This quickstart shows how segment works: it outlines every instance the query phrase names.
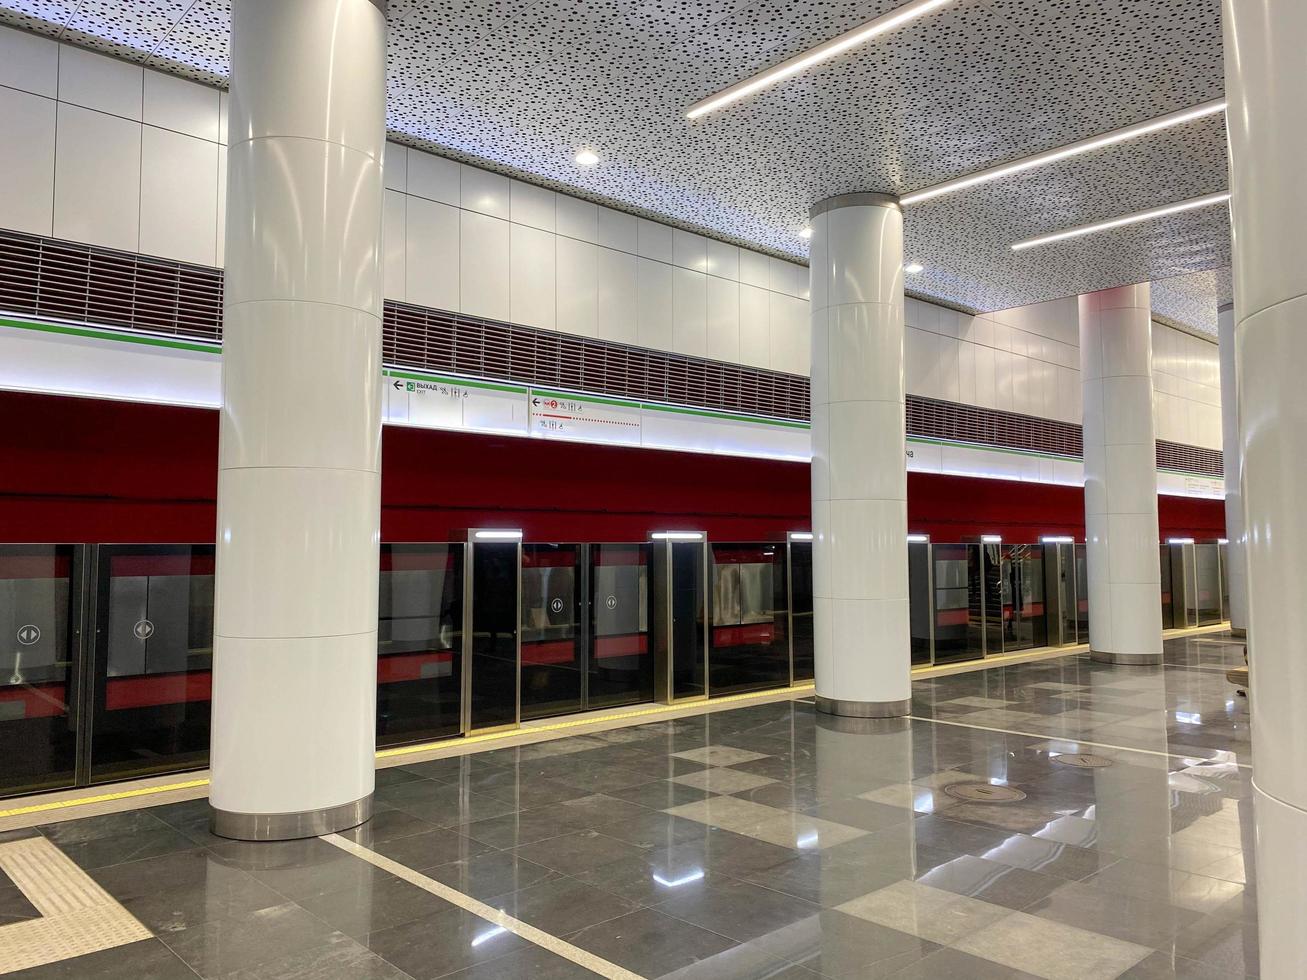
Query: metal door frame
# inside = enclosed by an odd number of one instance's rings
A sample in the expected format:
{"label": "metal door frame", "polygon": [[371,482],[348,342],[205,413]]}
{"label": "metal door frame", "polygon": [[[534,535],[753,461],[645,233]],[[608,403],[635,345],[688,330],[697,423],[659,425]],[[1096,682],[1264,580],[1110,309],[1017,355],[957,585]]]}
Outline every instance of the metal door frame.
{"label": "metal door frame", "polygon": [[[657,608],[651,609],[650,626],[656,640],[654,648],[654,702],[666,704],[685,704],[709,701],[711,694],[710,632],[711,628],[711,590],[709,575],[709,541],[706,533],[694,539],[651,538],[650,584],[651,598]],[[672,596],[673,574],[672,550],[677,544],[696,545],[701,548],[700,558],[703,593],[699,612],[703,618],[702,654],[704,665],[703,694],[678,697],[673,694],[673,666],[675,658]],[[654,619],[661,619],[663,624],[661,638],[653,629]]]}
{"label": "metal door frame", "polygon": [[[478,535],[484,532],[503,533],[511,529],[497,528],[468,528],[466,539],[463,604],[462,669],[460,680],[460,732],[463,737],[516,729],[521,726],[521,678],[522,594],[521,581],[522,559],[522,533],[518,531],[516,541],[516,574],[514,578],[517,595],[515,642],[516,652],[514,721],[498,725],[474,728],[471,720],[473,671],[474,597],[473,593],[475,550]],[[497,539],[497,543],[506,543],[509,539]]]}

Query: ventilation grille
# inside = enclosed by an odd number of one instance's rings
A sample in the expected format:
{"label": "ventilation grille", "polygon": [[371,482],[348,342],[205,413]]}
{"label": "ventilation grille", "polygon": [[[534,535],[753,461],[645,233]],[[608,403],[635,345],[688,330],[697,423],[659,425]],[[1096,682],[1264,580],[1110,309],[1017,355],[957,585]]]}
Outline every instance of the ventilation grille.
{"label": "ventilation grille", "polygon": [[37,316],[214,340],[220,338],[222,303],[222,270],[191,265],[53,239],[2,231],[0,235],[0,309]]}
{"label": "ventilation grille", "polygon": [[1156,460],[1159,468],[1189,473],[1219,477],[1223,477],[1223,451],[1160,440],[1156,444]]}
{"label": "ventilation grille", "polygon": [[[803,377],[535,329],[388,301],[384,311],[384,359],[395,365],[690,406],[800,420],[809,418],[809,380]],[[221,270],[0,229],[0,311],[220,341],[223,277]],[[1078,425],[909,395],[906,406],[907,434],[912,437],[968,443],[1078,458],[1082,455],[1081,429]],[[1221,451],[1161,441],[1157,443],[1158,467],[1218,477],[1223,473]]]}
{"label": "ventilation grille", "polygon": [[1078,458],[1082,456],[1082,433],[1079,425],[916,396],[908,395],[906,401],[906,426],[908,436],[948,441],[962,442]]}
{"label": "ventilation grille", "polygon": [[633,347],[606,341],[536,329],[387,301],[384,315],[383,358],[387,363],[668,403],[792,419],[809,418],[809,381],[799,376]]}

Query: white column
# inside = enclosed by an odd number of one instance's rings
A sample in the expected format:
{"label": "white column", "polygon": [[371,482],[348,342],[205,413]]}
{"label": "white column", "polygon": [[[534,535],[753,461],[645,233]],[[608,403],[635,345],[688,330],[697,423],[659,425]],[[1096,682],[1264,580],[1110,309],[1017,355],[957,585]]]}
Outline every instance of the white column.
{"label": "white column", "polygon": [[1238,636],[1245,635],[1247,623],[1247,597],[1243,505],[1240,487],[1241,453],[1238,419],[1238,393],[1236,380],[1235,321],[1233,305],[1224,305],[1218,311],[1219,350],[1222,416],[1222,440],[1225,494],[1225,516],[1227,544],[1226,554],[1231,632]]}
{"label": "white column", "polygon": [[1150,286],[1146,283],[1081,295],[1079,301],[1081,372],[1083,391],[1083,446],[1091,656],[1097,661],[1124,664],[1159,664],[1162,658],[1156,458],[1153,411]]}
{"label": "white column", "polygon": [[1302,927],[1307,904],[1307,771],[1301,760],[1307,737],[1307,659],[1302,648],[1307,627],[1307,514],[1302,503],[1307,480],[1307,260],[1307,202],[1301,182],[1307,159],[1307,129],[1301,124],[1307,97],[1307,5],[1300,0],[1225,0],[1223,5],[1228,141],[1230,160],[1236,357],[1245,531],[1257,857],[1261,975],[1268,977],[1301,977],[1307,958],[1307,930]]}
{"label": "white column", "polygon": [[812,420],[812,496],[816,694],[818,708],[831,714],[887,718],[908,713],[911,699],[907,561],[902,214],[895,197],[870,193],[839,196],[817,204],[811,212]]}
{"label": "white column", "polygon": [[382,156],[385,130],[385,13],[371,0],[237,0],[233,10],[223,367],[218,506],[211,800],[215,833],[246,839],[277,839],[319,834],[356,825],[369,817],[374,783],[375,695],[379,519]]}

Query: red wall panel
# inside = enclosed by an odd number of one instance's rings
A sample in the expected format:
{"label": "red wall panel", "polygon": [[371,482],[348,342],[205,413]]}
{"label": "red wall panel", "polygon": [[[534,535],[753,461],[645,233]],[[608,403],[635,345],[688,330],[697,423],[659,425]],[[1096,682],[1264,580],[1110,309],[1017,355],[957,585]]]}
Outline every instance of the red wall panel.
{"label": "red wall panel", "polygon": [[[770,539],[808,526],[808,468],[806,464],[388,427],[383,441],[382,536],[387,541],[445,540],[467,526],[495,525],[521,527],[529,540],[643,540],[652,529],[700,528],[717,540]],[[214,540],[218,413],[206,410],[0,391],[0,541],[117,542],[202,542]],[[923,474],[909,474],[909,527],[940,541],[997,532],[1010,541],[1035,541],[1042,534],[1083,534],[1083,506],[1080,488]],[[1163,536],[1217,537],[1224,533],[1221,501],[1161,497],[1159,507]]]}

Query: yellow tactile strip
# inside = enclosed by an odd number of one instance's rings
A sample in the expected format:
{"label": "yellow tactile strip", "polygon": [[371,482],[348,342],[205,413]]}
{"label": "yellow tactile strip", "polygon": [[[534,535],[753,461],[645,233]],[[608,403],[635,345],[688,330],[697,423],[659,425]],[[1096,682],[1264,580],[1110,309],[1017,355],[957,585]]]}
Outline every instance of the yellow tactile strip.
{"label": "yellow tactile strip", "polygon": [[328,834],[322,839],[408,882],[485,920],[494,926],[516,935],[609,980],[644,980],[641,976],[514,917],[377,853],[357,843],[335,834]]}
{"label": "yellow tactile strip", "polygon": [[45,837],[34,837],[0,844],[0,866],[42,916],[0,927],[0,975],[68,959],[150,938],[151,933]]}

